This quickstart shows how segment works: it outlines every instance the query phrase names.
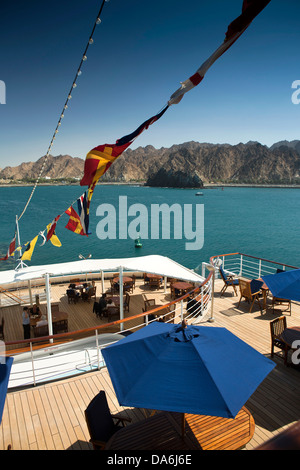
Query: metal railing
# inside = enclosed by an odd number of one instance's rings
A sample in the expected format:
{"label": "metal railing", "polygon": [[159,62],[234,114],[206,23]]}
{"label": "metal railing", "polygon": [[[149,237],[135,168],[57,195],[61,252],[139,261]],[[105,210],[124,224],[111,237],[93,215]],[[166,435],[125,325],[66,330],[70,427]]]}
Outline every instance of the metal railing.
{"label": "metal railing", "polygon": [[[211,257],[210,260],[210,265],[215,266],[216,277],[219,273],[219,265],[222,265],[225,272],[237,274],[237,276],[252,279],[257,279],[264,275],[275,274],[278,269],[285,271],[292,269],[298,269],[298,267],[293,266],[279,262],[257,257],[242,253],[236,253],[224,254]],[[208,263],[203,263],[202,267],[204,268],[204,265]]]}
{"label": "metal railing", "polygon": [[[99,369],[105,365],[100,349],[120,339],[120,334],[125,335],[154,321],[159,321],[179,323],[185,318],[189,323],[198,323],[204,320],[209,310],[212,294],[212,273],[211,271],[204,281],[198,286],[183,296],[168,303],[145,312],[130,316],[130,317],[87,329],[38,338],[9,342],[5,345],[11,347],[24,346],[21,352],[16,349],[7,351],[7,355],[15,357],[15,363],[26,354],[26,368],[12,369],[9,388],[13,388],[28,385],[35,385],[60,378],[65,378],[72,375]],[[105,333],[105,329],[119,325],[120,331],[113,333]],[[46,356],[47,364],[41,366],[42,360]],[[129,322],[136,321],[136,325],[129,327]],[[154,319],[149,315],[156,315]],[[109,341],[107,341],[107,335],[109,335]]]}

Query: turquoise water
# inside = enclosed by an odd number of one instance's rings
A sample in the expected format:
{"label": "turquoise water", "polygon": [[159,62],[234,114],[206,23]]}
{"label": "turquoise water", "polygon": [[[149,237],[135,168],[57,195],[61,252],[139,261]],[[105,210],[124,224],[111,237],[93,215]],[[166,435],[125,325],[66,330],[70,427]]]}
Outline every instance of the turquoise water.
{"label": "turquoise water", "polygon": [[[161,254],[193,269],[213,255],[235,252],[240,252],[300,267],[300,254],[298,248],[298,242],[300,230],[300,190],[284,188],[231,188],[202,190],[203,196],[195,197],[196,191],[189,189],[177,189],[108,185],[98,185],[95,190],[91,205],[90,222],[91,235],[86,237],[75,234],[64,228],[68,221],[68,215],[63,215],[58,223],[56,232],[63,245],[58,248],[49,243],[40,247],[43,238],[39,238],[31,260],[27,265],[35,265],[78,260],[79,253],[85,256],[91,253],[93,258],[108,258],[142,256],[150,254]],[[119,196],[128,196],[128,206],[137,203],[143,204],[150,210],[150,204],[181,204],[182,208],[184,204],[204,204],[204,246],[199,250],[185,250],[186,240],[171,239],[143,240],[143,248],[135,249],[133,240],[129,238],[124,240],[99,240],[95,230],[102,217],[96,215],[97,206],[104,203],[112,204],[117,210],[119,205]],[[29,207],[20,222],[20,234],[22,243],[30,241],[58,215],[64,212],[74,200],[81,195],[84,189],[77,186],[51,186],[37,188]],[[0,212],[1,216],[0,235],[0,249],[3,257],[14,232],[16,214],[20,214],[31,191],[30,187],[1,187],[0,192]],[[0,262],[0,270],[11,269],[16,264],[12,261]],[[136,218],[129,216],[128,222]]]}

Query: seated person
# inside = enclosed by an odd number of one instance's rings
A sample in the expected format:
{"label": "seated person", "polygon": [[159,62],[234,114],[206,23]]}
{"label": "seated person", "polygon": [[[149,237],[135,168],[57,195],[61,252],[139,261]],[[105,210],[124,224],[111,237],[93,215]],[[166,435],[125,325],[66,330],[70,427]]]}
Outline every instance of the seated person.
{"label": "seated person", "polygon": [[41,315],[41,312],[39,308],[35,303],[32,307],[31,309],[30,307],[30,314],[33,315],[37,315],[37,316]]}
{"label": "seated person", "polygon": [[74,295],[78,297],[80,296],[80,292],[77,290],[73,288],[68,288],[66,292],[68,296],[68,293],[72,295]]}
{"label": "seated person", "polygon": [[40,320],[36,323],[36,327],[45,326],[43,325],[48,325],[48,323],[46,315],[42,315]]}
{"label": "seated person", "polygon": [[106,294],[102,294],[102,296],[99,300],[99,302],[94,302],[93,311],[94,312],[95,312],[97,316],[103,316],[105,311],[106,311],[107,303],[106,298]]}
{"label": "seated person", "polygon": [[107,306],[111,307],[115,307],[116,306],[112,299],[109,299],[107,302]]}

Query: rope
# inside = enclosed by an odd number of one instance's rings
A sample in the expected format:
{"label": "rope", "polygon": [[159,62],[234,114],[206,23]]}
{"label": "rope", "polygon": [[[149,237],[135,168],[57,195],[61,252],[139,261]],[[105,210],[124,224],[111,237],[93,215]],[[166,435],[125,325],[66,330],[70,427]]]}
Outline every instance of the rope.
{"label": "rope", "polygon": [[101,19],[100,18],[105,2],[108,2],[110,0],[103,0],[95,22],[90,35],[81,60],[71,87],[61,113],[56,127],[51,140],[47,151],[40,171],[33,187],[30,195],[20,216],[18,216],[17,221],[21,219],[26,211],[35,191],[41,177],[44,171],[45,166],[55,139],[61,125],[62,120],[64,117],[64,112],[68,107],[68,103],[72,96],[72,92],[77,86],[76,82],[78,78],[81,74],[81,68],[83,64],[87,58],[87,52],[90,45],[93,44],[93,36],[97,25],[101,23]]}

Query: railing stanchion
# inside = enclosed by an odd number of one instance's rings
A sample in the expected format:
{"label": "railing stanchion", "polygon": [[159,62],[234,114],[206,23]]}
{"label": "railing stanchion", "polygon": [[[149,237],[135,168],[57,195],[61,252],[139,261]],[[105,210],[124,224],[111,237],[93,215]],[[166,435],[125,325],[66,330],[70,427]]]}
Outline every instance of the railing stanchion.
{"label": "railing stanchion", "polygon": [[210,322],[214,322],[214,294],[215,276],[215,271],[214,266],[210,265],[211,266],[208,266],[209,271],[213,272],[212,273],[211,281],[211,290],[210,288],[211,294],[211,315],[209,319],[207,320]]}
{"label": "railing stanchion", "polygon": [[100,353],[99,349],[98,334],[98,330],[95,330],[96,341],[97,355],[97,369],[100,370]]}
{"label": "railing stanchion", "polygon": [[34,359],[33,355],[32,342],[30,342],[31,359],[32,365],[33,381],[33,385],[36,386],[35,374],[34,365]]}

